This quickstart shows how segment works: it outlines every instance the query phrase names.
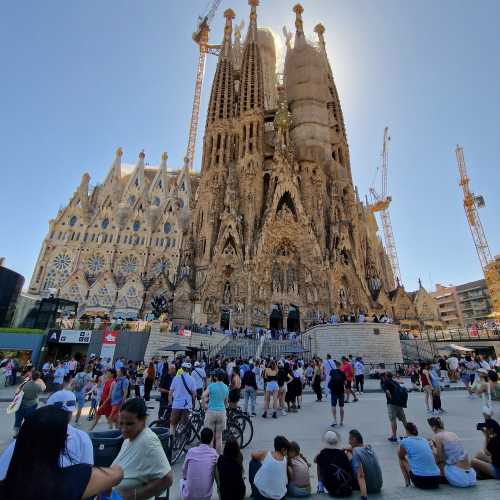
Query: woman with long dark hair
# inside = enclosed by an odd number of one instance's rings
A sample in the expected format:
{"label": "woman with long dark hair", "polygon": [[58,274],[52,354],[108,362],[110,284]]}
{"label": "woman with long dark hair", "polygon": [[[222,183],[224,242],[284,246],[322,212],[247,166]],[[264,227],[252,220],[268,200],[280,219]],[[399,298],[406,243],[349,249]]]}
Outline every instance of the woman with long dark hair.
{"label": "woman with long dark hair", "polygon": [[91,497],[109,490],[122,479],[123,473],[121,467],[101,468],[95,468],[87,464],[78,464],[67,467],[60,467],[60,457],[65,451],[68,428],[68,419],[67,412],[54,406],[49,405],[39,409],[24,421],[17,438],[15,449],[5,479],[0,482],[0,499],[5,500],[51,500],[55,499],[74,500]]}
{"label": "woman with long dark hair", "polygon": [[229,439],[225,444],[223,452],[219,457],[216,467],[216,480],[218,487],[220,500],[241,500],[245,498],[246,488],[244,479],[243,458],[237,441],[233,439]]}

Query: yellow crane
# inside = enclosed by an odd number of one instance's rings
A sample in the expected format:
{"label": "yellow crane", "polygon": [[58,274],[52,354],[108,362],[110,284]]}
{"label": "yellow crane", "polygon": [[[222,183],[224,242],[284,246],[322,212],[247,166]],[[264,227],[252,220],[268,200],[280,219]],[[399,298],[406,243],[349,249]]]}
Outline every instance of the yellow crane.
{"label": "yellow crane", "polygon": [[388,132],[388,127],[385,126],[383,144],[381,155],[381,162],[377,170],[381,175],[381,188],[380,193],[376,191],[375,187],[371,187],[369,190],[371,196],[372,202],[369,209],[374,213],[380,212],[383,230],[385,246],[393,273],[394,278],[399,285],[401,282],[401,275],[395,241],[389,210],[389,206],[393,198],[387,194],[388,157],[388,146],[390,139]]}
{"label": "yellow crane", "polygon": [[474,194],[470,189],[470,180],[468,176],[462,147],[458,144],[455,151],[459,171],[460,179],[459,185],[462,187],[464,199],[463,203],[467,221],[471,232],[484,275],[491,301],[492,310],[491,317],[496,318],[500,318],[500,276],[491,253],[489,246],[479,215],[478,209],[485,207],[485,201],[483,196]]}
{"label": "yellow crane", "polygon": [[195,83],[195,89],[190,126],[188,143],[186,157],[185,161],[190,170],[193,168],[196,140],[199,121],[202,88],[204,79],[206,55],[210,53],[217,55],[220,53],[221,45],[209,45],[208,40],[209,36],[210,24],[222,0],[214,0],[211,4],[206,15],[199,16],[197,28],[192,37],[194,41],[199,47],[199,53]]}

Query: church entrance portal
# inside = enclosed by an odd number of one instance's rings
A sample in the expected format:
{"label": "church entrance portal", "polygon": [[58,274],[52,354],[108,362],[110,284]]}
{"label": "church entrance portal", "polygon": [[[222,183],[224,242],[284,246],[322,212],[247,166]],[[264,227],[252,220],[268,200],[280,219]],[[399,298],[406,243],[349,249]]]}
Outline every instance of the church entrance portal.
{"label": "church entrance portal", "polygon": [[273,303],[270,316],[269,328],[272,330],[279,330],[283,328],[283,316],[281,306]]}
{"label": "church entrance portal", "polygon": [[290,305],[289,308],[287,322],[287,330],[290,332],[296,332],[300,331],[300,315],[299,308],[296,306]]}
{"label": "church entrance portal", "polygon": [[227,308],[221,308],[221,313],[220,326],[223,331],[228,330],[230,326],[230,310]]}

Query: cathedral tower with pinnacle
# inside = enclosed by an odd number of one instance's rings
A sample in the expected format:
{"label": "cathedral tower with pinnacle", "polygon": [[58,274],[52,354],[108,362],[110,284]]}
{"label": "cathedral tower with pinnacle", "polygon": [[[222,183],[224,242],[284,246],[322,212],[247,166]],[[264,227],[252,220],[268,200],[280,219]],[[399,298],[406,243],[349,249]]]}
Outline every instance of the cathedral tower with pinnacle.
{"label": "cathedral tower with pinnacle", "polygon": [[[187,160],[179,170],[167,169],[167,154],[163,154],[158,167],[147,164],[142,150],[135,165],[122,164],[123,150],[118,149],[105,181],[91,188],[89,174],[85,174],[69,202],[50,222],[29,288],[31,294],[54,295],[78,302],[78,316],[142,317],[151,310],[151,298],[161,295],[168,300],[168,318],[181,325],[197,323],[223,327],[265,327],[303,330],[322,317],[359,312],[383,314],[406,320],[417,316],[413,297],[394,281],[388,258],[378,235],[376,220],[368,207],[360,201],[352,177],[348,142],[340,100],[325,45],[323,24],[314,28],[318,43],[313,44],[306,39],[302,5],[295,5],[295,35],[285,29],[286,45],[283,74],[277,74],[277,52],[272,31],[258,27],[258,0],[251,0],[247,34],[241,34],[242,24],[233,28],[234,12],[226,9],[224,32],[207,111],[200,174],[191,172]],[[417,303],[428,303],[422,287],[416,296]]]}

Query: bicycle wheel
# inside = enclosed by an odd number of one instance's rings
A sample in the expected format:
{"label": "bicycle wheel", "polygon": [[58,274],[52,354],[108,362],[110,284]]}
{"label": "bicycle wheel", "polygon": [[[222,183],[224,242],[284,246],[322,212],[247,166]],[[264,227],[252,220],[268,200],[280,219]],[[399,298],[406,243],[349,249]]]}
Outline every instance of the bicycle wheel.
{"label": "bicycle wheel", "polygon": [[170,441],[171,453],[171,463],[175,464],[182,454],[188,441],[190,437],[191,431],[189,422],[184,423],[179,423],[176,428],[174,435]]}
{"label": "bicycle wheel", "polygon": [[204,416],[202,412],[198,411],[193,411],[191,419],[190,435],[187,444],[191,444],[197,436],[199,439],[199,435],[203,427],[204,423]]}
{"label": "bicycle wheel", "polygon": [[242,431],[238,425],[234,422],[228,420],[226,428],[222,435],[222,439],[224,443],[230,439],[234,439],[238,444],[240,448],[242,448],[243,440],[243,435]]}
{"label": "bicycle wheel", "polygon": [[234,412],[230,418],[239,427],[241,431],[243,436],[243,440],[241,448],[244,448],[249,445],[253,438],[254,431],[252,422],[250,418],[245,413],[239,412]]}

